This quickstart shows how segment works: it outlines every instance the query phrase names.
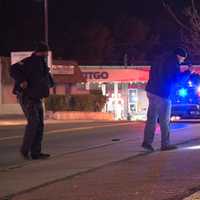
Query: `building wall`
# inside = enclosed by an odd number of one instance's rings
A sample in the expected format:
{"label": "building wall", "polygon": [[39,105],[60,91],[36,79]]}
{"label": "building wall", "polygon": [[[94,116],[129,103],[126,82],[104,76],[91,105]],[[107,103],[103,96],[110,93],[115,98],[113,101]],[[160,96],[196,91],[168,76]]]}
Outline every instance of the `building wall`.
{"label": "building wall", "polygon": [[21,114],[22,112],[20,107],[17,103],[16,96],[12,94],[13,84],[13,82],[9,75],[10,58],[4,57],[0,57],[0,114]]}

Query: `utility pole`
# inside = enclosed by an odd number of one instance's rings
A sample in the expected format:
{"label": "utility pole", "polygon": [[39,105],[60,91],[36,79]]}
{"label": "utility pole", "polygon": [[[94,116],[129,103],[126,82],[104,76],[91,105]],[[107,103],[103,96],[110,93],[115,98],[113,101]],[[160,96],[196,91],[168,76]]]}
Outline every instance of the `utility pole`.
{"label": "utility pole", "polygon": [[48,29],[48,0],[44,0],[44,27],[45,37],[45,41],[48,45],[49,40],[48,42],[49,39],[48,36],[49,38]]}
{"label": "utility pole", "polygon": [[2,59],[0,56],[0,112],[1,114],[2,104],[2,83],[3,85],[2,80]]}
{"label": "utility pole", "polygon": [[124,68],[127,68],[128,64],[128,56],[126,52],[124,55]]}

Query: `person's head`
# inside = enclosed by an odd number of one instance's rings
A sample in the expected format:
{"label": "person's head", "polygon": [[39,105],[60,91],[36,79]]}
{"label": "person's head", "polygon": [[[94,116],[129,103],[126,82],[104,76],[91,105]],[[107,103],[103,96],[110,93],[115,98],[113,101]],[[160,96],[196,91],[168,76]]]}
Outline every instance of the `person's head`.
{"label": "person's head", "polygon": [[48,56],[49,48],[48,44],[45,43],[45,42],[42,42],[38,43],[38,44],[35,50],[35,55],[43,57],[47,57]]}
{"label": "person's head", "polygon": [[178,47],[180,48],[175,49],[174,53],[177,59],[180,64],[183,63],[184,63],[185,60],[188,56],[188,54],[186,50],[182,48]]}

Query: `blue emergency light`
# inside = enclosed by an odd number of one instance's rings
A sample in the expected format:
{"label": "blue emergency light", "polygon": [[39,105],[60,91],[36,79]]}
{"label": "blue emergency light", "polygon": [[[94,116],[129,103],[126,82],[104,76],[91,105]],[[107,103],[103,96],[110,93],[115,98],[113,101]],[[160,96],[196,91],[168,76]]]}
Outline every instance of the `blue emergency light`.
{"label": "blue emergency light", "polygon": [[188,93],[187,89],[183,88],[181,88],[178,92],[178,94],[179,96],[184,98],[185,97],[189,94]]}

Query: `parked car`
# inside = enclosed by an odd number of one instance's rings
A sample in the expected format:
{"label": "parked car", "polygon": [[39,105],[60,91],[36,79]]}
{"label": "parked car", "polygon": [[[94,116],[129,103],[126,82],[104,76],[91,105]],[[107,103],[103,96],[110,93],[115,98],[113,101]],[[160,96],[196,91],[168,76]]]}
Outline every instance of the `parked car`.
{"label": "parked car", "polygon": [[173,119],[177,120],[180,119],[200,119],[200,105],[198,104],[191,104],[185,103],[187,104],[174,104],[172,105],[171,118],[173,122]]}

